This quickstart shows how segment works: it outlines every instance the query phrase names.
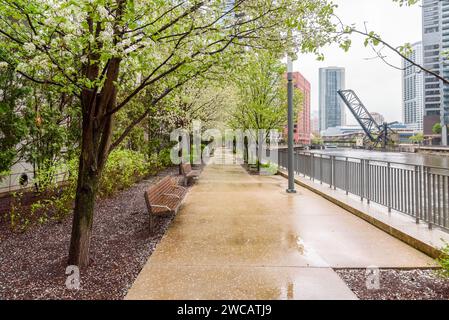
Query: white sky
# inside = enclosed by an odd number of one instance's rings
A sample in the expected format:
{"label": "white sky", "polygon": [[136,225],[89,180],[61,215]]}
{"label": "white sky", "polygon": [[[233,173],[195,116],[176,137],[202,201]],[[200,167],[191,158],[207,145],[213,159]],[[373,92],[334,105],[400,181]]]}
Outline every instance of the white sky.
{"label": "white sky", "polygon": [[[300,55],[294,63],[294,71],[300,71],[311,83],[312,88],[311,97],[311,110],[318,110],[318,71],[319,67],[337,66],[346,68],[346,89],[353,89],[371,112],[378,112],[384,115],[387,121],[402,121],[402,98],[401,71],[388,66],[381,59],[366,60],[375,56],[371,48],[366,48],[362,45],[364,40],[362,36],[352,35],[353,44],[350,51],[346,53],[336,45],[324,49],[325,60],[320,62],[312,55]],[[401,7],[392,0],[333,0],[340,7],[335,11],[345,24],[355,23],[359,29],[364,29],[363,25],[366,20],[369,31],[375,31],[386,41],[395,46],[421,41],[421,5],[417,4],[411,7]],[[401,59],[395,54],[384,49],[383,53],[388,54],[389,62],[397,66],[401,66]],[[347,124],[355,124],[353,117],[347,112]]]}

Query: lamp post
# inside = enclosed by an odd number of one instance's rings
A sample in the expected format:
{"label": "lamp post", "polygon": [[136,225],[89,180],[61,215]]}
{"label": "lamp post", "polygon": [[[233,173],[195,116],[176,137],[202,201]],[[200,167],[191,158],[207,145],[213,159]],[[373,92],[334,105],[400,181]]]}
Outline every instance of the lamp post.
{"label": "lamp post", "polygon": [[441,133],[441,145],[447,147],[448,145],[448,124],[447,117],[445,114],[446,111],[442,108],[441,122],[442,126],[440,127],[442,128]]}
{"label": "lamp post", "polygon": [[287,64],[288,98],[288,186],[287,193],[296,193],[295,187],[294,176],[294,170],[293,166],[294,162],[294,151],[293,122],[293,67],[291,57],[287,55]]}

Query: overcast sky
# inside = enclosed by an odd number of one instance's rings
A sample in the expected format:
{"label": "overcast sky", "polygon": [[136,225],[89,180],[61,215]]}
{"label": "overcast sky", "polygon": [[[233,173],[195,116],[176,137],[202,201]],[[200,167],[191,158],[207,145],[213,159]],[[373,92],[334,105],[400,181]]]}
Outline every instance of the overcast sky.
{"label": "overcast sky", "polygon": [[[362,36],[352,35],[353,45],[349,52],[345,52],[336,45],[324,49],[325,61],[317,61],[313,55],[300,55],[298,60],[294,62],[294,71],[300,71],[311,83],[312,88],[311,99],[311,110],[318,110],[318,71],[319,67],[338,66],[346,68],[346,88],[355,90],[369,111],[382,113],[388,121],[402,121],[401,111],[402,105],[401,71],[388,66],[380,59],[369,59],[376,56],[372,49],[363,47],[363,40]],[[354,23],[362,30],[365,20],[370,31],[374,31],[381,35],[383,39],[395,46],[421,41],[421,8],[419,4],[409,7],[401,7],[391,0],[333,0],[339,7],[336,12],[346,25]],[[401,66],[401,59],[396,55],[385,50],[389,57],[388,61],[397,66]],[[355,124],[352,116],[347,114],[348,124]]]}

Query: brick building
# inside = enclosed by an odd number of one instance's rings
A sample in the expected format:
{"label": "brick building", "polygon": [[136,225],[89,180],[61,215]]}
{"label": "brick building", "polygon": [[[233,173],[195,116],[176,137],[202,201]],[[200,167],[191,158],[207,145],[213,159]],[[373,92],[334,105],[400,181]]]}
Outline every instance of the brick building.
{"label": "brick building", "polygon": [[310,101],[311,87],[309,81],[299,72],[293,72],[293,80],[294,88],[300,90],[302,94],[302,98],[301,105],[299,109],[299,113],[297,117],[297,121],[294,128],[294,140],[296,144],[302,144],[309,145],[311,142],[311,99]]}

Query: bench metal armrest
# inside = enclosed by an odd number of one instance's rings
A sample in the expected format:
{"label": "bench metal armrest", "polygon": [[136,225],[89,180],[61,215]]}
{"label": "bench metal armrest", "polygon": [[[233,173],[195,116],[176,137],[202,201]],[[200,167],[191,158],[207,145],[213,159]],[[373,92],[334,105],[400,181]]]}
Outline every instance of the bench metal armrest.
{"label": "bench metal armrest", "polygon": [[175,197],[179,199],[182,198],[178,195],[169,193],[165,193],[162,195],[166,196],[170,196]]}
{"label": "bench metal armrest", "polygon": [[187,188],[177,185],[174,187],[179,188],[185,191]]}
{"label": "bench metal armrest", "polygon": [[163,205],[156,205],[152,204],[149,206],[157,208],[164,208],[170,211],[173,210],[167,206]]}

